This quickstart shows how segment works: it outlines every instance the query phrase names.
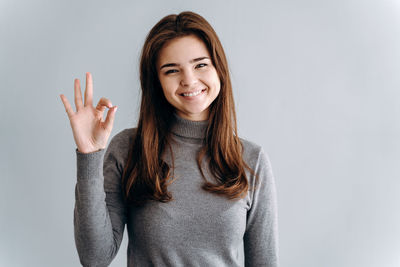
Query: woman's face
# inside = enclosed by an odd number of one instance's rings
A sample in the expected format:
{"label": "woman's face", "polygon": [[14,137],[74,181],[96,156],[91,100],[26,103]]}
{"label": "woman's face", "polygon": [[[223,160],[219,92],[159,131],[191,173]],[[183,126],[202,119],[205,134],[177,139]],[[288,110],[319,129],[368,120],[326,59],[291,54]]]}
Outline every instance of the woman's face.
{"label": "woman's face", "polygon": [[216,70],[212,63],[209,53],[203,41],[193,34],[188,36],[182,37],[174,39],[165,44],[160,52],[157,65],[158,76],[165,96],[168,102],[175,108],[177,115],[183,118],[194,121],[199,121],[208,119],[210,105],[218,95],[220,90],[220,81]]}

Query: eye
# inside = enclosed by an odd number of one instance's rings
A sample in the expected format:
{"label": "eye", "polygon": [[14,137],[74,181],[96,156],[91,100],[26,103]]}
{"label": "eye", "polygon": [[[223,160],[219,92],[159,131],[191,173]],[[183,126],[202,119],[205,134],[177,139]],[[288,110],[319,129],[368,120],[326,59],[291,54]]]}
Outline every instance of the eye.
{"label": "eye", "polygon": [[208,65],[205,63],[201,63],[196,66],[197,67],[201,67],[199,68],[204,67]]}
{"label": "eye", "polygon": [[168,74],[176,72],[178,70],[172,69],[165,72],[165,74],[167,74],[168,76]]}
{"label": "eye", "polygon": [[[179,71],[175,69],[171,69],[167,71],[166,70],[165,75],[166,75],[177,72]],[[209,64],[203,63],[201,63],[197,65],[196,64],[196,68],[202,68],[208,65]]]}

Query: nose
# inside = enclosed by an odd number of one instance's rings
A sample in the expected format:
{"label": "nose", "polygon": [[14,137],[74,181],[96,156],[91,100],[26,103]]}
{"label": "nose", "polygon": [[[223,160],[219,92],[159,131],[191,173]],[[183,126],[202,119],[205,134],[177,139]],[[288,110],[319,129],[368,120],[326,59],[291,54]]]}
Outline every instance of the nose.
{"label": "nose", "polygon": [[189,69],[188,70],[184,70],[181,77],[181,85],[184,86],[190,87],[195,84],[197,83],[198,79],[195,74],[193,70]]}

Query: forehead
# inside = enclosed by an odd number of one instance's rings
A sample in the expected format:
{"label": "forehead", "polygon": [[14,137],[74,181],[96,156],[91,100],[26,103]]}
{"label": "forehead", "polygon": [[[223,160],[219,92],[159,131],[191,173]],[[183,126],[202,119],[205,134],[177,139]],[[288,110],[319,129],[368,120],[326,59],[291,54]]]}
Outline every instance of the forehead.
{"label": "forehead", "polygon": [[200,38],[194,35],[187,36],[176,38],[166,43],[160,51],[158,61],[159,65],[167,63],[186,63],[195,58],[205,56],[210,57],[209,53],[205,44]]}

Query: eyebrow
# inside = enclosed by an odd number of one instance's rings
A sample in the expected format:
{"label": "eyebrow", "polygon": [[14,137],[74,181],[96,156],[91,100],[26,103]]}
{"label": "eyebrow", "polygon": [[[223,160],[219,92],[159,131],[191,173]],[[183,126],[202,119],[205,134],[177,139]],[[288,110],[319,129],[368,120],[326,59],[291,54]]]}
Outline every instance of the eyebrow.
{"label": "eyebrow", "polygon": [[[160,71],[163,68],[167,67],[176,66],[180,66],[180,64],[174,63],[168,63],[163,65],[160,67]],[[189,61],[191,63],[192,63],[203,60],[204,59],[211,59],[208,57],[198,57],[200,58],[196,58]]]}

